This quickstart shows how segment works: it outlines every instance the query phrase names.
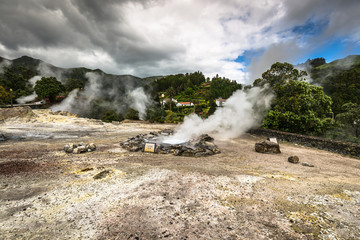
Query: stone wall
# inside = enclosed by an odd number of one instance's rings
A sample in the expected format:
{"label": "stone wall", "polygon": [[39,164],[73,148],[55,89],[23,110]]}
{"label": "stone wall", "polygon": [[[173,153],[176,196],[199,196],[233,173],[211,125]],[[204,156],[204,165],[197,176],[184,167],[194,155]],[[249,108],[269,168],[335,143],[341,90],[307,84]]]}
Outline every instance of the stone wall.
{"label": "stone wall", "polygon": [[360,145],[358,144],[349,143],[331,140],[322,138],[303,135],[285,132],[278,131],[274,130],[257,128],[258,129],[252,129],[248,131],[248,133],[267,137],[274,137],[279,140],[291,142],[310,147],[312,147],[342,154],[350,155],[360,157]]}

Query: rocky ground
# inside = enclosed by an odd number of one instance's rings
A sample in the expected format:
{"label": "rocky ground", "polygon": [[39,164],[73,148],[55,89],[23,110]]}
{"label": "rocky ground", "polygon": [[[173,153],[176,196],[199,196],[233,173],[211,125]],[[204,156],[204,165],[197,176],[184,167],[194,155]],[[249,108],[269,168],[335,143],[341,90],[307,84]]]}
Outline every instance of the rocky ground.
{"label": "rocky ground", "polygon": [[[0,133],[12,139],[0,142],[0,239],[360,239],[360,160],[316,149],[298,146],[290,143],[280,142],[281,154],[265,154],[254,152],[255,142],[265,140],[248,134],[232,140],[214,139],[222,153],[216,155],[197,158],[139,152],[129,152],[120,147],[119,143],[134,135],[176,127],[176,125],[158,125],[141,122],[105,123],[69,115],[55,115],[46,110],[35,110],[33,115],[2,120],[0,124]],[[66,143],[93,142],[97,145],[96,151],[79,154],[64,153],[63,148]],[[298,155],[300,164],[288,163],[288,156]],[[312,163],[314,167],[302,166],[303,162]]]}

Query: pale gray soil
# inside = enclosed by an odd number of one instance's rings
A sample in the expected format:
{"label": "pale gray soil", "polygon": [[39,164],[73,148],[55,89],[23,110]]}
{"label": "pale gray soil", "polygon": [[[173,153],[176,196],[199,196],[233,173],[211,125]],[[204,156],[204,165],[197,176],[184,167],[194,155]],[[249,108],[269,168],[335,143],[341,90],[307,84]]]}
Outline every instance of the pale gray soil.
{"label": "pale gray soil", "polygon": [[[0,124],[0,134],[26,137],[22,140],[0,142],[0,239],[360,239],[360,160],[320,150],[280,142],[281,154],[262,154],[254,152],[254,144],[263,138],[248,135],[230,140],[214,140],[223,153],[217,155],[201,158],[179,157],[146,153],[130,153],[120,148],[119,142],[137,134],[175,127],[175,125],[158,125],[139,122],[115,124],[107,124],[80,118],[50,115],[46,110],[37,110],[36,117],[7,120]],[[66,143],[77,143],[82,141],[86,143],[93,142],[98,146],[96,151],[83,154],[66,154],[62,149]],[[287,158],[292,155],[300,156],[300,164],[288,163]],[[103,179],[93,179],[95,175],[104,170],[111,170]],[[315,167],[302,167],[301,162],[313,163]]]}

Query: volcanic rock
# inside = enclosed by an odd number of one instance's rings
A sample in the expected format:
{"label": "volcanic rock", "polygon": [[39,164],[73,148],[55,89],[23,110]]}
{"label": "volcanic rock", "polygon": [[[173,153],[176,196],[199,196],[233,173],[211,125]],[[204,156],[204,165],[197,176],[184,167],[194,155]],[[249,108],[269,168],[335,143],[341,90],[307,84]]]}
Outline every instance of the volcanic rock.
{"label": "volcanic rock", "polygon": [[257,142],[255,145],[255,150],[256,152],[265,153],[281,153],[280,148],[278,143],[275,143],[268,140],[261,142]]}
{"label": "volcanic rock", "polygon": [[298,156],[290,156],[288,159],[289,162],[292,163],[296,164],[299,163],[299,159]]}
{"label": "volcanic rock", "polygon": [[110,169],[107,170],[104,170],[92,177],[96,180],[101,179],[102,179],[111,174],[112,173],[114,172]]}
{"label": "volcanic rock", "polygon": [[65,145],[64,147],[64,151],[67,153],[72,153],[76,154],[88,152],[95,151],[96,149],[96,145],[93,143],[86,144],[82,142],[78,144],[74,144],[70,143]]}
{"label": "volcanic rock", "polygon": [[151,132],[148,134],[142,134],[138,135],[120,143],[122,147],[129,151],[144,151],[146,143],[155,144],[154,152],[160,154],[172,154],[176,156],[199,157],[213,155],[221,152],[215,143],[213,138],[206,134],[200,136],[183,143],[175,144],[163,143],[161,139],[163,137],[169,136],[173,134],[173,130],[168,129],[158,132]]}
{"label": "volcanic rock", "polygon": [[64,147],[64,151],[67,153],[72,153],[74,149],[72,145],[71,147],[72,144],[66,144]]}
{"label": "volcanic rock", "polygon": [[6,135],[3,135],[1,132],[0,135],[0,141],[4,141],[8,139],[4,136]]}
{"label": "volcanic rock", "polygon": [[94,143],[90,143],[86,145],[86,146],[89,152],[90,151],[95,151],[96,149],[96,145]]}

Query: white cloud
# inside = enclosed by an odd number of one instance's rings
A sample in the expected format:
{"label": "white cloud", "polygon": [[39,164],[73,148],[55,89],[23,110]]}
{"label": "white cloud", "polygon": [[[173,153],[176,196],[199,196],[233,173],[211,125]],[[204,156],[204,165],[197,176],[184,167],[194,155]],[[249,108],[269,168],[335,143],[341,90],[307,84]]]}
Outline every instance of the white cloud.
{"label": "white cloud", "polygon": [[[280,62],[290,59],[289,54],[296,58],[295,52],[291,53],[294,48],[298,53],[310,51],[312,44],[318,44],[333,36],[340,37],[355,42],[360,40],[359,13],[360,7],[357,0],[305,0],[301,1],[279,0],[248,1],[242,0],[155,0],[115,1],[71,0],[57,1],[45,0],[41,1],[33,0],[24,1],[14,0],[3,4],[0,13],[0,55],[9,58],[14,58],[23,55],[29,55],[61,67],[71,67],[84,66],[90,68],[100,68],[109,73],[120,74],[132,74],[142,77],[200,70],[207,76],[212,77],[215,73],[243,82],[248,80],[249,76],[242,64],[232,61],[247,50],[256,51],[260,49],[265,50],[264,59],[257,59],[261,64],[256,66],[258,72],[264,71],[260,65],[265,66],[266,59],[273,60],[269,54],[274,52]],[[291,30],[296,26],[303,25],[310,19],[329,23],[319,36],[300,37]],[[275,51],[276,46],[289,45],[290,42],[294,47],[290,52],[281,54]]]}

